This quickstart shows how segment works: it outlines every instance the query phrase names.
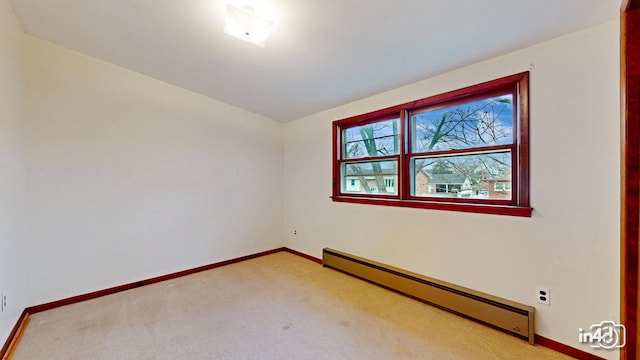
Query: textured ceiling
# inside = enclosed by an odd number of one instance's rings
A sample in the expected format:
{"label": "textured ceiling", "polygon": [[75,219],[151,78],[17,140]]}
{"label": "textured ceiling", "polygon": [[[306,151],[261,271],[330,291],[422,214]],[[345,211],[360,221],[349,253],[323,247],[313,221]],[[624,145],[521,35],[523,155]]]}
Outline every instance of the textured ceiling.
{"label": "textured ceiling", "polygon": [[216,0],[10,0],[25,32],[60,45],[251,111],[281,122],[286,122],[441,73],[615,19],[619,13],[621,0],[265,0],[276,12],[276,25],[264,49],[223,34],[225,1]]}

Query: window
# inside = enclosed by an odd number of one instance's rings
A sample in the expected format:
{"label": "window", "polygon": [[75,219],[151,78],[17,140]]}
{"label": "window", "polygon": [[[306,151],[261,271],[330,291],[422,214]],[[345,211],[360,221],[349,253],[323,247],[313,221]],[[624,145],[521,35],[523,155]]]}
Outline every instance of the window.
{"label": "window", "polygon": [[532,216],[529,204],[528,72],[525,72],[366,114],[333,122],[334,151],[333,162],[333,200],[337,201],[522,216]]}
{"label": "window", "polygon": [[495,182],[494,185],[494,190],[497,191],[510,192],[511,190],[511,182]]}
{"label": "window", "polygon": [[386,191],[390,193],[393,193],[395,188],[395,178],[385,178],[385,183]]}

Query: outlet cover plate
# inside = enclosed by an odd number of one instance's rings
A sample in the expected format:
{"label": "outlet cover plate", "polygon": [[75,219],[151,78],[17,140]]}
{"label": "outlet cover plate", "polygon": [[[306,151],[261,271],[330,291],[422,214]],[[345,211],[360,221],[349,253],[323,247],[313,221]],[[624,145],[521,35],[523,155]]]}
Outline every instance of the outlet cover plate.
{"label": "outlet cover plate", "polygon": [[543,287],[540,287],[536,288],[536,302],[547,306],[550,306],[550,289],[548,288]]}

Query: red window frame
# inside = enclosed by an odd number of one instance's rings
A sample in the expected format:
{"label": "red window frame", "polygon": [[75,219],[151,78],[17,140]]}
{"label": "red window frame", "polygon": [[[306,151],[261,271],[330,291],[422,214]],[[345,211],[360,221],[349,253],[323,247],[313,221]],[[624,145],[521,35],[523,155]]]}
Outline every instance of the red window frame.
{"label": "red window frame", "polygon": [[[492,214],[530,217],[532,210],[530,206],[529,187],[529,72],[523,72],[445,93],[340,120],[333,121],[333,201],[377,205],[395,206]],[[433,151],[426,153],[412,152],[412,134],[411,113],[428,109],[448,106],[506,93],[512,94],[515,117],[513,123],[513,142],[509,144],[483,147],[482,151],[499,150],[510,150],[512,157],[512,192],[510,200],[490,199],[439,198],[415,196],[411,194],[411,160],[417,156],[453,155],[469,151],[463,150]],[[343,130],[350,128],[378,122],[399,117],[399,155],[359,158],[354,160],[359,161],[383,160],[387,158],[398,160],[397,195],[381,194],[361,194],[341,192],[342,164],[355,161],[343,158]]]}

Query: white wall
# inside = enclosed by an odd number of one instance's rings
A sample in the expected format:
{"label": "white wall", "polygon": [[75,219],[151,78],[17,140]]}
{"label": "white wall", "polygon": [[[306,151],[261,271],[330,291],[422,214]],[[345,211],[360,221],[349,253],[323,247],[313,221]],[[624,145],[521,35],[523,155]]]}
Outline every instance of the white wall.
{"label": "white wall", "polygon": [[[591,348],[577,343],[578,329],[603,320],[618,320],[619,308],[619,43],[619,23],[612,22],[566,36],[298,120],[285,126],[285,246],[319,257],[323,247],[330,247],[537,307],[536,333],[584,351],[594,352]],[[533,218],[525,218],[331,202],[331,121],[528,70],[531,66],[531,202],[534,209]],[[551,306],[535,305],[534,294],[537,285],[551,288]],[[595,351],[600,356],[616,358],[617,352]]]}
{"label": "white wall", "polygon": [[27,211],[28,223],[27,298],[30,306],[271,249],[282,247],[282,211],[283,125],[257,115],[26,35],[27,101],[27,154],[28,168]]}
{"label": "white wall", "polygon": [[[10,296],[8,310],[0,314],[0,338],[4,340],[25,307],[273,248],[284,245],[318,257],[325,245],[537,307],[537,334],[592,352],[576,343],[577,329],[607,319],[619,319],[619,23],[612,22],[304,118],[283,127],[268,119],[22,34],[21,29],[6,0],[0,0],[0,249],[0,290]],[[526,218],[385,207],[331,202],[331,121],[527,70],[534,63],[531,75],[531,194],[534,216]],[[26,117],[27,180],[27,229],[25,250],[23,121]],[[536,306],[532,297],[536,286],[551,287],[551,307]],[[616,352],[594,352],[602,357],[617,358]],[[25,73],[27,82],[26,107],[22,107]]]}
{"label": "white wall", "polygon": [[23,41],[23,31],[7,0],[0,0],[0,292],[7,296],[7,308],[0,315],[0,348],[25,307],[25,281],[24,210],[24,167],[23,144],[23,70],[21,65]]}

